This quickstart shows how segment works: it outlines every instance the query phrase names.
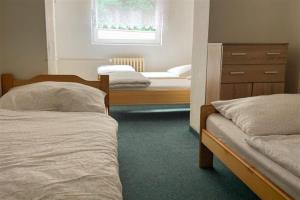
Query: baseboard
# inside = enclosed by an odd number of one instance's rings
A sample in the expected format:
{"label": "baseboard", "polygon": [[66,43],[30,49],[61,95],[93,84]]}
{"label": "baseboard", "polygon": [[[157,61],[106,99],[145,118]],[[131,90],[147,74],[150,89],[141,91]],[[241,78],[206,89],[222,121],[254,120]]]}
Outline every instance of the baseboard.
{"label": "baseboard", "polygon": [[189,130],[193,135],[194,135],[198,137],[199,137],[199,133],[192,127],[190,125]]}

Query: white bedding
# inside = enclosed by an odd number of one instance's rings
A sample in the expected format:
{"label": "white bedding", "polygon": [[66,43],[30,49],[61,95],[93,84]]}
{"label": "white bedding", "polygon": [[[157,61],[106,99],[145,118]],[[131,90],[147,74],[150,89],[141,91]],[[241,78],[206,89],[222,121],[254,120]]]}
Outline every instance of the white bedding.
{"label": "white bedding", "polygon": [[150,79],[147,78],[142,75],[141,73],[137,72],[115,72],[109,74],[110,82],[110,88],[144,88],[148,87],[151,83]]}
{"label": "white bedding", "polygon": [[13,88],[10,91],[0,98],[0,109],[15,110],[47,111],[77,112],[96,112],[105,113],[106,110],[105,103],[104,104],[106,93],[98,89],[85,85],[77,83],[65,82],[38,82]]}
{"label": "white bedding", "polygon": [[176,78],[180,78],[179,75],[175,74],[176,73],[166,72],[142,72],[142,75],[148,78],[153,79],[167,79],[171,78],[172,79]]}
{"label": "white bedding", "polygon": [[122,188],[118,173],[117,146],[117,122],[105,114],[95,113],[72,113],[37,111],[39,112],[29,111],[23,112],[0,110],[0,193],[0,199],[6,199],[13,200],[18,199],[22,200],[27,199],[85,199],[118,200],[122,199]]}
{"label": "white bedding", "polygon": [[300,178],[300,134],[295,135],[279,135],[261,136],[251,137],[246,140],[249,145],[272,160],[291,172]]}
{"label": "white bedding", "polygon": [[123,72],[130,71],[135,72],[135,70],[132,66],[128,65],[102,65],[97,68],[98,75],[109,75],[110,73],[119,72]]}
{"label": "white bedding", "polygon": [[296,199],[300,199],[300,178],[292,173],[261,153],[252,148],[245,140],[251,136],[246,134],[230,120],[226,119],[226,118],[219,114],[213,114],[208,117],[207,124],[207,130],[229,147],[242,158],[271,180],[273,182],[294,198]]}
{"label": "white bedding", "polygon": [[191,80],[187,79],[181,79],[175,78],[177,79],[151,79],[151,84],[149,87],[145,88],[133,88],[135,87],[127,88],[117,88],[113,90],[152,90],[160,90],[158,91],[165,90],[171,90],[186,89],[190,89],[191,85]]}
{"label": "white bedding", "polygon": [[224,116],[229,119],[230,119],[248,135],[256,136],[282,134],[296,134],[300,133],[300,94],[273,94],[275,95],[270,95],[251,97],[239,99],[230,100],[226,101],[220,101],[212,102],[213,106]]}

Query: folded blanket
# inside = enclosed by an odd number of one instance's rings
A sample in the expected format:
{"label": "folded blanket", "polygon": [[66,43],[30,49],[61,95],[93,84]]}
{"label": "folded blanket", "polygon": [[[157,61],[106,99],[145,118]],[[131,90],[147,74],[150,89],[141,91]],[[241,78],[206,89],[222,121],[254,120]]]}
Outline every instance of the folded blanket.
{"label": "folded blanket", "polygon": [[295,176],[300,177],[300,133],[295,135],[280,135],[260,136],[256,136],[246,140],[249,145],[275,162],[295,175]]}
{"label": "folded blanket", "polygon": [[110,88],[145,88],[150,86],[151,82],[148,78],[144,77],[141,73],[137,72],[115,72],[109,74],[110,82]]}

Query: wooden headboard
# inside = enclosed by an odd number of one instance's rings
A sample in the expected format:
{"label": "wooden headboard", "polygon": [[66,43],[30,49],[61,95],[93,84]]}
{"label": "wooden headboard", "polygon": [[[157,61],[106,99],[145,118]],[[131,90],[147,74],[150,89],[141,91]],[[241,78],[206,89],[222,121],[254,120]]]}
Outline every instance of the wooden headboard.
{"label": "wooden headboard", "polygon": [[6,93],[11,89],[15,87],[34,83],[41,82],[49,81],[60,82],[72,82],[79,83],[93,87],[99,89],[103,91],[107,94],[105,98],[105,104],[108,109],[109,107],[109,76],[107,75],[101,75],[101,80],[97,81],[88,81],[74,75],[40,75],[36,76],[31,79],[27,80],[16,80],[12,74],[2,74],[1,76],[1,80],[2,94]]}

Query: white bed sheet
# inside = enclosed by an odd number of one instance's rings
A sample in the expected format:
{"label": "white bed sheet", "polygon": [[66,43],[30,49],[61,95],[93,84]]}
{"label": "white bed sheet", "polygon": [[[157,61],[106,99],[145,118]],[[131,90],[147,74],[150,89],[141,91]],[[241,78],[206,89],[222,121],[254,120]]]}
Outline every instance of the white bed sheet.
{"label": "white bed sheet", "polygon": [[145,88],[149,86],[151,84],[150,79],[147,78],[142,75],[141,73],[137,72],[115,72],[110,74],[109,75],[109,80],[110,88],[117,88],[115,89],[122,88]]}
{"label": "white bed sheet", "polygon": [[229,120],[225,118],[219,114],[212,114],[207,121],[207,130],[214,134],[218,138],[227,145],[238,154],[245,160],[256,168],[286,192],[296,199],[300,199],[300,179],[296,176],[268,158],[251,147],[247,144],[246,140],[248,136],[240,129],[236,126]]}
{"label": "white bed sheet", "polygon": [[163,90],[182,89],[190,89],[191,85],[191,80],[187,79],[149,79],[151,80],[151,84],[149,87],[145,88],[124,88],[112,89],[115,90]]}
{"label": "white bed sheet", "polygon": [[296,134],[292,135],[277,135],[259,136],[255,136],[250,138],[246,140],[248,144],[259,152],[265,155],[292,173],[300,178],[300,134]]}
{"label": "white bed sheet", "polygon": [[180,77],[176,74],[168,72],[141,72],[142,74],[143,75],[148,78],[153,79],[157,79],[155,78],[161,79],[161,78],[165,79],[174,78],[178,78]]}
{"label": "white bed sheet", "polygon": [[32,112],[27,111],[20,112],[0,110],[0,199],[18,200],[29,199],[89,199],[118,200],[122,199],[122,186],[119,178],[117,154],[117,124],[115,120],[105,114],[93,113],[81,113],[43,112],[44,111]]}

